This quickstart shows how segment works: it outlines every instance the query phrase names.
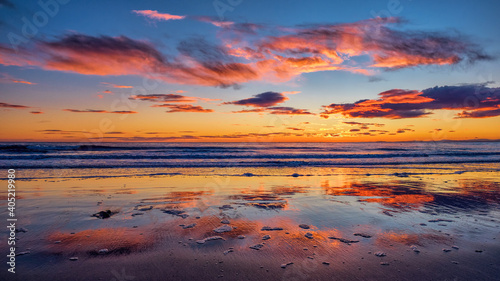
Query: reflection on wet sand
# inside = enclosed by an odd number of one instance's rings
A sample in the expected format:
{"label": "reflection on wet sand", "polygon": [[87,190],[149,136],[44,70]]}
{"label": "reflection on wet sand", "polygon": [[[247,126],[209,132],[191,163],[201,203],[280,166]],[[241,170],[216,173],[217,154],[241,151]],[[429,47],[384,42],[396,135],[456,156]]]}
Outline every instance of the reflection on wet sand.
{"label": "reflection on wet sand", "polygon": [[[485,277],[491,277],[500,269],[497,262],[500,251],[494,240],[499,239],[499,222],[500,186],[495,179],[469,178],[465,175],[455,175],[459,180],[443,184],[431,178],[358,177],[348,178],[323,177],[275,178],[237,178],[225,187],[200,187],[203,179],[192,177],[164,177],[150,178],[148,185],[140,181],[146,178],[130,179],[126,187],[117,179],[88,179],[80,181],[76,189],[74,181],[57,182],[47,190],[39,189],[40,182],[32,182],[37,186],[36,193],[40,193],[55,206],[40,213],[34,191],[27,187],[24,197],[25,225],[30,231],[18,234],[22,246],[31,248],[31,253],[22,256],[19,260],[33,268],[29,273],[64,280],[43,269],[60,270],[58,266],[76,262],[70,257],[78,257],[78,266],[83,272],[98,265],[126,265],[139,280],[156,279],[154,274],[143,270],[152,266],[155,273],[167,274],[181,280],[189,279],[190,267],[204,272],[207,280],[219,279],[221,274],[233,281],[243,276],[250,280],[269,278],[285,280],[329,280],[333,273],[340,279],[378,279],[382,276],[389,279],[420,280],[434,278],[437,270],[416,274],[420,268],[448,267],[440,277],[447,278],[457,273],[468,278],[477,276],[472,268],[480,268]],[[111,210],[113,215],[105,218],[91,217],[95,213]],[[46,258],[58,259],[60,264],[48,265]],[[211,268],[204,265],[215,262],[218,266]],[[227,268],[221,273],[222,260]],[[48,229],[41,224],[58,226]],[[84,275],[73,280],[86,280]],[[383,269],[389,264],[392,270]]]}

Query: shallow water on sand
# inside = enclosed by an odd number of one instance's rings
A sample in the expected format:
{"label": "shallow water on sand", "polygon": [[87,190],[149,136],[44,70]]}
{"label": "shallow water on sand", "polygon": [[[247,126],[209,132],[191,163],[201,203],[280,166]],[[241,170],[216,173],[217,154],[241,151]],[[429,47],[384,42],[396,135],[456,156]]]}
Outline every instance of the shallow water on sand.
{"label": "shallow water on sand", "polygon": [[[0,274],[3,280],[70,280],[255,280],[261,279],[272,280],[498,280],[500,269],[500,174],[494,164],[477,164],[468,166],[450,165],[389,168],[385,167],[321,168],[188,168],[168,169],[142,168],[128,169],[18,170],[17,205],[18,226],[29,231],[17,233],[18,252],[25,251],[30,253],[18,257],[15,279],[4,269]],[[114,214],[109,218],[100,219],[91,215],[108,209]],[[2,200],[0,216],[6,218],[6,200]],[[0,252],[7,253],[7,244],[1,243]],[[219,233],[213,230],[222,227],[230,231]],[[8,233],[2,232],[2,241],[6,241]],[[262,245],[259,250],[249,248],[258,244]],[[0,196],[5,199],[7,192],[1,191]],[[205,239],[220,235],[218,240]],[[262,240],[268,234],[270,239]]]}

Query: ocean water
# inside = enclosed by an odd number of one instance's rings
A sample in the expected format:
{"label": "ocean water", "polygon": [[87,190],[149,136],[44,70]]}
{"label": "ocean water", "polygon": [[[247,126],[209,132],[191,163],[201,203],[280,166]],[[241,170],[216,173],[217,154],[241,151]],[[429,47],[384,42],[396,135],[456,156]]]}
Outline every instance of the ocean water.
{"label": "ocean water", "polygon": [[500,163],[500,142],[401,142],[399,143],[101,143],[97,144],[65,143],[0,143],[0,168],[5,169],[13,168],[22,169],[46,169],[69,168],[74,169],[101,168],[206,168],[257,167],[315,167],[403,165],[453,164],[480,163]]}

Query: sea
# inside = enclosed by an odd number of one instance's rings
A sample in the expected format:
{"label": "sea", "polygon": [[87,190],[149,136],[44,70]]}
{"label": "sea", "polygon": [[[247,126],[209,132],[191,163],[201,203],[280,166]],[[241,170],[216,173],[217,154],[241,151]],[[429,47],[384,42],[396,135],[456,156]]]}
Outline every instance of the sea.
{"label": "sea", "polygon": [[345,143],[178,143],[98,143],[35,142],[30,143],[0,143],[0,169],[62,169],[129,168],[220,168],[243,167],[327,167],[403,165],[410,165],[414,166],[434,164],[500,163],[500,142],[397,142]]}

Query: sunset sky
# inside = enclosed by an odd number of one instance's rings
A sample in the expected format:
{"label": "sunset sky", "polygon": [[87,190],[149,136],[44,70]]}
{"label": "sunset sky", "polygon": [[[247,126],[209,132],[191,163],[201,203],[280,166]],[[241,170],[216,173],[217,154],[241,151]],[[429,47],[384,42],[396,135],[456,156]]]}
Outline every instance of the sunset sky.
{"label": "sunset sky", "polygon": [[496,1],[416,1],[408,0],[358,1],[258,1],[236,0],[196,1],[91,1],[45,0],[45,8],[36,1],[0,0],[0,107],[2,135],[0,141],[70,141],[75,142],[162,141],[382,141],[500,139],[500,70],[498,59],[500,52],[500,3]]}

